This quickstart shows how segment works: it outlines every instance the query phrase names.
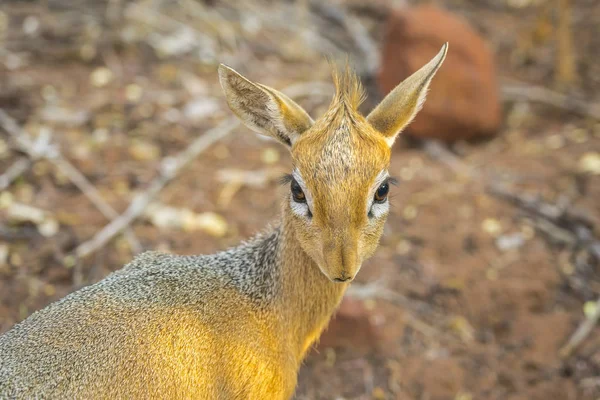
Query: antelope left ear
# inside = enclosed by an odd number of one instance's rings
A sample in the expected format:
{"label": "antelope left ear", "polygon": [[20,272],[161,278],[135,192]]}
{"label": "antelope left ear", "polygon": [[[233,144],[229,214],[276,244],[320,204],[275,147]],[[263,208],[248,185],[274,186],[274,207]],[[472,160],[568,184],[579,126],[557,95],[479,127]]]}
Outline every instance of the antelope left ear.
{"label": "antelope left ear", "polygon": [[244,77],[231,68],[221,64],[218,70],[220,80],[228,105],[247,127],[261,134],[272,137],[290,147],[301,134],[313,125],[313,121],[304,109],[284,94],[270,87],[253,82]]}
{"label": "antelope left ear", "polygon": [[367,119],[370,124],[385,137],[390,147],[394,142],[397,136],[414,118],[423,105],[429,85],[433,77],[444,61],[448,47],[448,43],[445,43],[437,55],[423,67],[407,78],[402,82],[384,98],[378,106],[368,115]]}

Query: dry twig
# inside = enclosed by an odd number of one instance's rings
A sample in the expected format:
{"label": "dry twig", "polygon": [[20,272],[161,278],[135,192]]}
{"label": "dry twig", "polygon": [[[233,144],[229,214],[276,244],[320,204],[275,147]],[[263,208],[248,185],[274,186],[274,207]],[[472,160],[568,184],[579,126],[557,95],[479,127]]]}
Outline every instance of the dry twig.
{"label": "dry twig", "polygon": [[23,156],[16,161],[8,168],[4,174],[0,175],[0,191],[4,190],[9,187],[12,182],[28,170],[31,165],[31,161]]}
{"label": "dry twig", "polygon": [[[36,142],[32,142],[27,135],[10,116],[0,109],[0,125],[15,141],[20,147],[31,159],[36,160],[43,157],[52,163],[77,187],[82,191],[107,219],[111,220],[118,217],[118,213],[107,203],[104,200],[98,191],[87,179],[84,175],[80,172],[66,159],[62,155],[55,147],[50,144],[50,130],[44,130]],[[134,253],[139,253],[143,248],[132,231],[128,228],[125,232],[126,237]]]}
{"label": "dry twig", "polygon": [[162,160],[160,174],[149,186],[143,193],[134,198],[132,202],[124,213],[109,223],[91,239],[78,246],[75,250],[75,255],[79,258],[85,257],[105,245],[116,235],[122,231],[141,215],[146,207],[152,200],[165,186],[169,182],[178,175],[185,166],[211,145],[224,137],[233,131],[239,124],[238,119],[233,117],[224,121],[214,128],[208,131],[193,142],[190,146],[175,157],[168,157]]}
{"label": "dry twig", "polygon": [[[237,118],[233,117],[226,120],[197,139],[175,157],[167,157],[161,161],[161,173],[149,186],[147,190],[136,197],[124,213],[107,225],[91,239],[78,246],[75,250],[75,255],[79,258],[83,258],[107,244],[112,238],[128,226],[134,220],[139,217],[150,202],[163,189],[166,184],[177,176],[187,165],[207,148],[233,131],[240,124]],[[329,95],[329,88],[321,83],[309,83],[294,85],[284,89],[283,92],[293,97],[297,97],[310,94]]]}
{"label": "dry twig", "polygon": [[585,318],[574,333],[569,339],[567,343],[560,349],[559,354],[561,357],[565,358],[570,356],[584,340],[588,337],[595,327],[600,319],[600,297],[596,302],[596,307],[593,314],[589,318]]}
{"label": "dry twig", "polygon": [[505,100],[521,100],[540,103],[563,109],[578,114],[582,116],[600,120],[600,105],[596,104],[590,104],[589,102],[559,93],[546,88],[522,83],[516,84],[511,84],[502,85],[502,94]]}

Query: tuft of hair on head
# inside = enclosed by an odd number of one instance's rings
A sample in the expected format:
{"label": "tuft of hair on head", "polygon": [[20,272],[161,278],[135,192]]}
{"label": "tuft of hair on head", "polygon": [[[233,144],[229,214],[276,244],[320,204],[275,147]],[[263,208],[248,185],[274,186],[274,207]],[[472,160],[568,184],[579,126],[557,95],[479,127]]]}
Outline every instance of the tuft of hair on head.
{"label": "tuft of hair on head", "polygon": [[352,68],[348,59],[347,58],[342,69],[334,61],[330,59],[328,61],[330,65],[333,80],[335,88],[335,94],[332,102],[332,106],[339,104],[343,104],[356,111],[360,105],[366,98],[366,92],[359,78]]}

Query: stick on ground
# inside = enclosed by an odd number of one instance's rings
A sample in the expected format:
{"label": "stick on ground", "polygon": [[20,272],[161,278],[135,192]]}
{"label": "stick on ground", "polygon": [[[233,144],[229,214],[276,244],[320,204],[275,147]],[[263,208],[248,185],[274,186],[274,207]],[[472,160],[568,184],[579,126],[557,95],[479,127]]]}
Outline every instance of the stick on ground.
{"label": "stick on ground", "polygon": [[150,184],[146,191],[136,197],[124,213],[107,225],[92,238],[78,246],[75,250],[76,257],[81,258],[85,257],[105,245],[116,235],[122,231],[141,215],[147,206],[164,187],[170,181],[178,175],[185,166],[214,143],[227,135],[239,126],[239,121],[233,117],[226,120],[191,143],[189,147],[173,158],[169,157],[163,159],[160,175]]}
{"label": "stick on ground", "polygon": [[589,317],[584,319],[580,324],[578,328],[574,333],[569,339],[567,343],[559,350],[559,355],[564,358],[569,357],[579,346],[592,332],[600,319],[600,298],[598,298],[595,305],[596,307],[594,313]]}
{"label": "stick on ground", "polygon": [[[82,173],[78,170],[54,147],[50,145],[50,135],[48,130],[47,135],[41,135],[38,141],[32,142],[28,136],[16,122],[13,118],[0,109],[0,125],[16,142],[29,157],[33,160],[41,158],[45,158],[57,167],[59,171],[65,175],[74,185],[79,188],[107,219],[111,220],[120,216],[102,197],[98,191],[87,179]],[[132,252],[136,254],[142,251],[142,247],[132,230],[128,228],[125,232],[125,236],[131,247]],[[2,179],[0,179],[0,191],[1,189]],[[8,170],[3,176],[9,174]],[[7,185],[11,183],[8,180]]]}

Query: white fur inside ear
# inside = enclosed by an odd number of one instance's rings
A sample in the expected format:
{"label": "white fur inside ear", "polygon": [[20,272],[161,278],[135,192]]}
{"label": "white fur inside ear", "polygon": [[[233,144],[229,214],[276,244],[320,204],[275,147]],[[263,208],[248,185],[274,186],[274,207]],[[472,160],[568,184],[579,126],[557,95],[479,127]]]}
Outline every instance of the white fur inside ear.
{"label": "white fur inside ear", "polygon": [[446,56],[448,47],[447,42],[433,59],[406,79],[393,89],[367,117],[372,126],[383,135],[387,143],[391,146],[400,132],[413,120],[424,104],[429,86],[434,76],[442,64]]}
{"label": "white fur inside ear", "polygon": [[299,136],[299,133],[291,131],[286,127],[284,121],[284,117],[276,101],[269,95],[270,100],[266,106],[267,111],[270,117],[271,122],[279,132],[287,132],[287,136],[292,146]]}

